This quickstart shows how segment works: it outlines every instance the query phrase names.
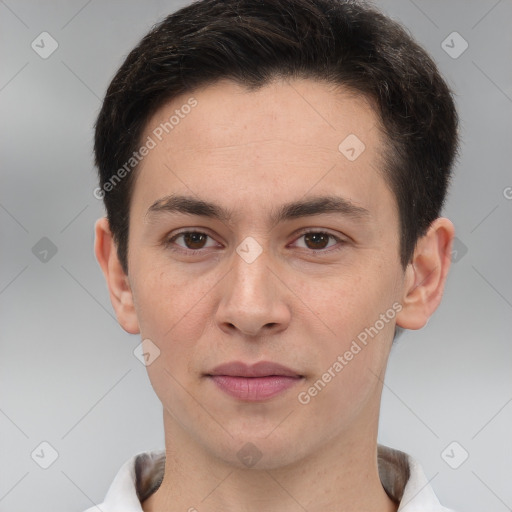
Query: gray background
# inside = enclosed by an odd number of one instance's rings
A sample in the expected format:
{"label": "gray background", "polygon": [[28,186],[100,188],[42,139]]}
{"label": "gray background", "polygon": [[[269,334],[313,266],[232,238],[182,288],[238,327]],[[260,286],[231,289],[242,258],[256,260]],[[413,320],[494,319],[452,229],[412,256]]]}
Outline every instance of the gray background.
{"label": "gray background", "polygon": [[[104,211],[92,192],[96,185],[92,156],[92,127],[105,89],[126,54],[155,21],[188,2],[162,1],[54,1],[48,2],[0,0],[0,40],[1,176],[0,199],[1,246],[0,283],[0,511],[80,511],[101,500],[120,465],[137,451],[163,447],[160,405],[152,391],[144,367],[131,353],[141,340],[122,331],[114,317],[103,278],[93,255],[93,223]],[[511,341],[512,295],[512,195],[511,150],[512,88],[512,0],[461,1],[383,0],[375,3],[390,15],[402,21],[433,56],[456,93],[462,124],[463,146],[445,213],[457,228],[457,249],[442,305],[423,331],[404,332],[393,349],[384,389],[379,441],[410,453],[420,461],[442,503],[463,512],[512,510],[512,427],[512,348]],[[45,30],[59,43],[56,51],[44,60],[30,45]],[[40,442],[48,442],[59,455],[46,470],[39,466],[51,463],[53,450]],[[456,35],[446,39],[455,30],[470,46],[456,58],[465,43]]]}

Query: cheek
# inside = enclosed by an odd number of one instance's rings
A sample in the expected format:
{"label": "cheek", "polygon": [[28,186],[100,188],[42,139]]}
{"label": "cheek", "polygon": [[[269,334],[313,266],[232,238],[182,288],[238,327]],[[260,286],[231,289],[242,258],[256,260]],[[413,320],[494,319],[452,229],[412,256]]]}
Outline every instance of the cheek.
{"label": "cheek", "polygon": [[[345,310],[336,324],[337,336],[323,337],[324,346],[318,346],[314,352],[316,371],[300,390],[301,394],[297,398],[300,405],[308,416],[322,418],[322,423],[330,431],[334,433],[344,426],[352,424],[363,410],[377,410],[385,368],[394,330],[392,317],[385,323],[373,314],[347,316]],[[367,407],[372,402],[376,407]]]}
{"label": "cheek", "polygon": [[362,262],[358,265],[352,265],[346,268],[339,268],[327,274],[313,278],[309,277],[294,280],[293,289],[297,296],[309,311],[310,318],[329,335],[329,337],[343,345],[355,337],[366,328],[374,325],[379,318],[380,314],[385,313],[391,306],[396,296],[396,281],[390,268],[384,268],[377,264],[373,266]]}
{"label": "cheek", "polygon": [[169,330],[175,324],[186,315],[193,305],[206,290],[208,285],[207,278],[202,282],[192,278],[185,272],[180,272],[179,268],[173,269],[167,264],[161,263],[155,258],[151,258],[149,254],[144,263],[134,270],[135,279],[134,294],[136,306],[144,332],[155,335]]}
{"label": "cheek", "polygon": [[210,306],[208,300],[208,294],[218,280],[206,275],[201,278],[191,277],[184,272],[164,270],[156,266],[152,268],[148,267],[140,268],[140,279],[136,280],[137,284],[133,289],[136,308],[142,337],[151,339],[161,349],[161,354],[171,366],[177,366],[176,361],[180,354],[189,351],[193,348],[192,341],[199,339],[210,314],[207,310]]}
{"label": "cheek", "polygon": [[[309,322],[302,321],[304,337],[316,341],[315,360],[316,378],[321,380],[317,387],[321,387],[327,382],[330,389],[337,388],[336,398],[341,403],[357,395],[363,394],[378,381],[377,377],[385,366],[393,336],[396,315],[399,304],[395,302],[394,280],[390,271],[385,272],[376,265],[374,269],[366,265],[366,271],[353,271],[330,276],[312,286],[310,280],[304,280],[298,289],[304,303],[308,305]],[[324,397],[327,401],[330,393],[326,393]]]}
{"label": "cheek", "polygon": [[138,280],[134,292],[135,301],[142,339],[149,339],[158,347],[159,355],[146,369],[152,386],[160,400],[169,411],[189,411],[191,415],[193,408],[187,399],[188,394],[183,392],[183,386],[188,388],[191,380],[195,374],[193,364],[201,354],[197,354],[197,342],[201,337],[209,317],[208,292],[216,282],[206,276],[202,279],[187,279],[183,273],[147,267],[139,270],[143,278]]}

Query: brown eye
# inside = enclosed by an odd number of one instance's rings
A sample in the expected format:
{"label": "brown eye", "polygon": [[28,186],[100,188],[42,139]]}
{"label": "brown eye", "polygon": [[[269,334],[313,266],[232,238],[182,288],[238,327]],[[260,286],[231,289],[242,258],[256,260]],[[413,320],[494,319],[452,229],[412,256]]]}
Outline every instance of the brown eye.
{"label": "brown eye", "polygon": [[169,249],[184,253],[191,254],[204,249],[210,249],[216,246],[216,243],[214,239],[206,233],[198,231],[184,231],[179,233],[164,241],[164,246]]}
{"label": "brown eye", "polygon": [[199,249],[203,248],[206,241],[208,237],[206,234],[197,232],[187,232],[182,234],[183,235],[183,239],[187,248],[192,250]]}
{"label": "brown eye", "polygon": [[336,250],[341,250],[345,244],[345,240],[339,237],[324,231],[310,230],[309,231],[303,232],[295,242],[294,246],[302,249],[311,251],[319,255],[326,253],[326,254]]}
{"label": "brown eye", "polygon": [[318,250],[319,249],[323,249],[327,247],[331,236],[325,233],[317,232],[309,233],[303,235],[306,243],[306,246],[310,249]]}

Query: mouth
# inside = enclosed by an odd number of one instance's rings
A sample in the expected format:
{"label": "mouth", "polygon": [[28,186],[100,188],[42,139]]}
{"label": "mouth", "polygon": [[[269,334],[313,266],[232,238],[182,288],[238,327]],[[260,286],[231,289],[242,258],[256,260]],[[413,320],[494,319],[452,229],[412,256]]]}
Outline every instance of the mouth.
{"label": "mouth", "polygon": [[214,383],[218,389],[231,396],[240,400],[249,401],[262,401],[273,397],[289,389],[294,386],[304,378],[304,376],[292,369],[279,364],[265,361],[260,362],[253,365],[248,365],[242,362],[236,361],[218,366],[205,376]]}

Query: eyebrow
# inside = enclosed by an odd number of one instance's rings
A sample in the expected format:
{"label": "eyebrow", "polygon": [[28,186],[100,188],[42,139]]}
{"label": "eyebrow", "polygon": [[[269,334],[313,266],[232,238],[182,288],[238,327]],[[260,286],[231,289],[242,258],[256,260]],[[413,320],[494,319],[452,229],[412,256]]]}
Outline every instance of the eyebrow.
{"label": "eyebrow", "polygon": [[[319,196],[304,200],[296,201],[284,204],[271,214],[269,222],[273,225],[285,221],[309,216],[334,213],[358,220],[362,220],[369,217],[370,213],[367,209],[353,204],[350,200],[337,196]],[[146,213],[147,217],[162,213],[178,213],[213,218],[227,223],[231,222],[234,216],[232,211],[210,202],[189,196],[177,195],[173,194],[159,199],[150,206]]]}

